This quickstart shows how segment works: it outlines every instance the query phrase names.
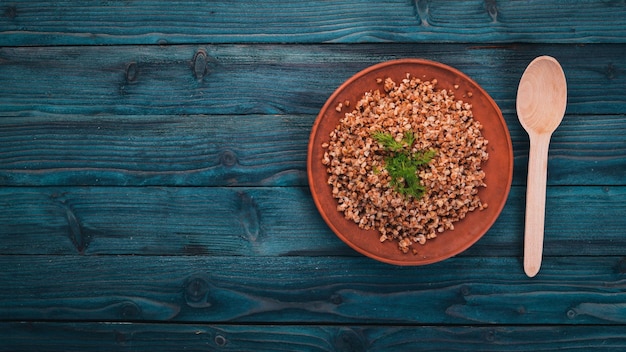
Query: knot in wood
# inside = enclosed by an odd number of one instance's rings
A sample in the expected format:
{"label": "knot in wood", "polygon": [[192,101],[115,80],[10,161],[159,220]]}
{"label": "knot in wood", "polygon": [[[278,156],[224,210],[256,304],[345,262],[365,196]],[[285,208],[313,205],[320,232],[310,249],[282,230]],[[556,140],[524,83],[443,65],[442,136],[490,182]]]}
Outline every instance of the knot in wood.
{"label": "knot in wood", "polygon": [[335,305],[339,305],[344,302],[343,301],[342,296],[339,294],[332,294],[330,298],[331,303]]}
{"label": "knot in wood", "polygon": [[14,19],[17,15],[17,8],[14,6],[7,6],[5,9],[4,13],[4,17],[6,17],[10,19]]}
{"label": "knot in wood", "polygon": [[226,345],[227,341],[227,339],[222,335],[216,335],[214,339],[214,341],[216,345],[221,347]]}
{"label": "knot in wood", "polygon": [[82,228],[81,224],[75,213],[70,206],[63,201],[58,204],[64,209],[68,227],[68,236],[79,253],[83,254],[89,245],[92,239],[92,237],[84,232]]}
{"label": "knot in wood", "polygon": [[464,285],[460,287],[460,293],[464,296],[466,296],[470,294],[471,292],[470,288],[468,286]]}
{"label": "knot in wood", "polygon": [[261,218],[260,210],[255,201],[252,195],[244,192],[240,192],[237,194],[238,208],[237,217],[244,230],[243,238],[252,243],[257,241],[262,233]]}
{"label": "knot in wood", "polygon": [[612,64],[614,63],[609,63],[605,69],[605,77],[606,75],[607,79],[612,80],[616,78],[618,71],[618,69]]}
{"label": "knot in wood", "polygon": [[208,282],[204,278],[198,277],[191,277],[185,286],[184,297],[186,302],[189,306],[198,308],[207,307],[211,306],[210,301],[209,303],[208,298],[210,291],[210,287]]}
{"label": "knot in wood", "polygon": [[132,83],[136,82],[139,73],[138,66],[136,62],[132,62],[127,65],[126,70],[125,77],[126,75],[126,80],[128,83]]}
{"label": "knot in wood", "polygon": [[575,309],[569,309],[566,314],[568,319],[575,319],[577,315],[577,313]]}
{"label": "knot in wood", "polygon": [[191,67],[192,65],[192,70],[196,79],[201,80],[210,73],[210,68],[216,61],[210,57],[204,49],[199,49],[195,54],[192,60]]}
{"label": "knot in wood", "polygon": [[342,329],[337,335],[334,340],[335,351],[366,351],[365,342],[361,335],[351,329]]}
{"label": "knot in wood", "polygon": [[416,13],[417,20],[421,23],[419,24],[426,27],[429,26],[429,11],[428,4],[427,0],[414,0],[414,4]]}
{"label": "knot in wood", "polygon": [[120,310],[120,316],[125,319],[135,319],[139,318],[141,314],[141,310],[139,306],[132,302],[126,302],[121,305]]}
{"label": "knot in wood", "polygon": [[223,166],[227,167],[231,167],[237,164],[238,160],[237,156],[233,151],[229,150],[226,150],[221,153],[220,158],[220,162]]}
{"label": "knot in wood", "polygon": [[485,0],[485,8],[489,15],[495,23],[497,21],[498,9],[496,0]]}

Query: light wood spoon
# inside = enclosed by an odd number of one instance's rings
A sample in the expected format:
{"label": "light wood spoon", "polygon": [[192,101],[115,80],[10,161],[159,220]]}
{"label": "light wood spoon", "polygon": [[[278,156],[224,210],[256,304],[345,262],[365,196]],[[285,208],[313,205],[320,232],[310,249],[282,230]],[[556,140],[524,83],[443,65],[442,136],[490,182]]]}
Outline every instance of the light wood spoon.
{"label": "light wood spoon", "polygon": [[539,271],[542,259],[545,211],[548,151],[551,135],[561,122],[565,112],[567,101],[567,87],[564,72],[556,59],[548,56],[540,56],[533,60],[528,66],[522,76],[518,87],[516,108],[519,120],[521,124],[528,133],[530,141],[526,202],[524,245],[524,271],[530,277],[534,277]]}

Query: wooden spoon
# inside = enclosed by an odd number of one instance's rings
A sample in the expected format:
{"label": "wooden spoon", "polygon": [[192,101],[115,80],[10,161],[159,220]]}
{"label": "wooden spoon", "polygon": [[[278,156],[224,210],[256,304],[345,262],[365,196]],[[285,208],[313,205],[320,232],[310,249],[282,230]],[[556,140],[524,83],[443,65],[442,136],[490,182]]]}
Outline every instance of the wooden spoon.
{"label": "wooden spoon", "polygon": [[530,277],[534,277],[538,272],[541,265],[543,246],[545,210],[548,152],[551,135],[561,122],[564,115],[567,101],[567,89],[565,75],[557,60],[548,56],[541,56],[533,60],[526,69],[521,78],[517,94],[517,112],[520,123],[528,133],[530,141],[526,203],[524,249],[524,271]]}

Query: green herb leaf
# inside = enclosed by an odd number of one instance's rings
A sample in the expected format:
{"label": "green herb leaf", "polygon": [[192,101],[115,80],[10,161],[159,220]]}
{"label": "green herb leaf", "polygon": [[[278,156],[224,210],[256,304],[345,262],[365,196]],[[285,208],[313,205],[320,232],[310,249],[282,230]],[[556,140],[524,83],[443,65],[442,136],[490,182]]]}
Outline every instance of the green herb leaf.
{"label": "green herb leaf", "polygon": [[406,131],[403,136],[403,140],[402,140],[409,148],[412,147],[412,146],[415,141],[415,137],[412,131]]}
{"label": "green herb leaf", "polygon": [[392,151],[399,151],[404,147],[402,142],[396,141],[394,137],[389,133],[377,131],[372,134],[372,138],[378,142],[386,149]]}
{"label": "green herb leaf", "polygon": [[391,134],[379,131],[373,133],[372,137],[382,145],[390,154],[385,159],[385,167],[392,179],[391,184],[397,192],[405,196],[412,196],[418,199],[422,197],[426,191],[417,173],[419,168],[427,164],[433,159],[436,154],[436,150],[420,151],[412,154],[410,150],[415,140],[414,134],[410,131],[405,132],[401,142],[396,141]]}

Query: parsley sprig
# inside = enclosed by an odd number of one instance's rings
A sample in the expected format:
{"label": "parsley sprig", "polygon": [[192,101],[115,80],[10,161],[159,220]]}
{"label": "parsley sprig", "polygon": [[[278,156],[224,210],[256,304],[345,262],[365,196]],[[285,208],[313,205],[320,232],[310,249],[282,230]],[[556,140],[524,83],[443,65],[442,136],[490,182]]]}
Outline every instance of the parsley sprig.
{"label": "parsley sprig", "polygon": [[418,199],[422,197],[427,190],[422,184],[417,172],[419,168],[429,163],[435,155],[436,151],[432,150],[413,152],[411,150],[415,141],[415,137],[412,131],[405,132],[401,141],[398,141],[389,133],[378,131],[372,133],[372,138],[382,145],[389,154],[385,158],[385,167],[391,177],[391,183],[395,191],[405,196],[412,196]]}

